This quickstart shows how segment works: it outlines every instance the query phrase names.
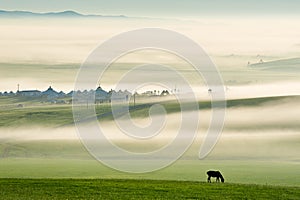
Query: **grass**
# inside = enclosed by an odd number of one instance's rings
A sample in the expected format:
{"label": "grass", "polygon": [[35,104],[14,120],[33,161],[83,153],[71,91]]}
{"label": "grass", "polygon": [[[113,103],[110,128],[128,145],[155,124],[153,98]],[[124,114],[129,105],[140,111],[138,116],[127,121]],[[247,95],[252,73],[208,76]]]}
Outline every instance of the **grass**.
{"label": "grass", "polygon": [[[8,109],[0,108],[0,127],[18,127],[24,125],[29,126],[38,125],[42,125],[50,127],[56,127],[74,124],[73,119],[72,109],[71,105],[46,105],[42,106],[41,105],[37,106],[33,106],[21,108],[14,107],[10,106]],[[286,99],[292,99],[293,103],[299,100],[299,96],[292,96],[288,97],[284,96],[282,97],[269,97],[257,98],[243,99],[227,100],[227,108],[238,107],[243,107],[258,106],[262,105],[266,103],[274,102]],[[136,107],[130,106],[130,113],[132,117],[148,117],[150,107],[155,103],[150,103],[146,104],[140,104]],[[104,104],[95,106],[97,115],[99,120],[111,120],[112,118],[110,104]],[[173,101],[169,101],[165,102],[161,102],[168,114],[178,112],[180,112],[180,106],[177,102]],[[5,103],[18,102],[22,101],[25,99],[20,100],[19,97],[0,97],[0,104],[4,105]],[[204,101],[205,102],[199,102],[199,110],[211,109],[211,103]]]}
{"label": "grass", "polygon": [[29,126],[32,125],[38,125],[51,126],[53,127],[62,125],[73,122],[72,110],[70,106],[44,106],[42,107],[33,107],[17,108],[5,110],[1,110],[0,123],[0,127],[17,127],[23,125]]}
{"label": "grass", "polygon": [[[129,174],[116,171],[105,166],[92,158],[78,141],[40,140],[32,141],[8,139],[4,137],[0,141],[0,198],[11,199],[299,199],[300,176],[299,172],[299,160],[294,150],[298,149],[297,136],[291,143],[291,137],[286,141],[273,140],[280,143],[274,145],[272,140],[270,144],[275,146],[258,146],[257,153],[249,140],[240,144],[236,144],[235,149],[220,141],[212,153],[204,160],[197,160],[199,145],[194,149],[190,150],[179,160],[170,166],[155,172],[143,174]],[[27,129],[23,126],[40,126],[57,127],[72,124],[73,120],[71,105],[31,105],[27,107],[19,108],[0,109],[0,128],[14,127]],[[227,100],[227,108],[246,107],[262,107],[266,104],[279,104],[283,102],[296,102],[300,99],[298,95],[294,97],[271,97],[248,99]],[[205,172],[209,169],[216,169],[221,170],[225,178],[225,184],[205,184],[206,176]],[[108,104],[96,105],[97,114],[100,120],[107,120],[111,119],[110,108]],[[149,109],[152,104],[143,104],[131,110],[131,116],[136,117],[147,117]],[[175,102],[161,102],[168,113],[180,112],[180,106]],[[1,104],[8,102],[13,105],[26,100],[0,97]],[[210,102],[199,102],[200,109],[210,109]],[[276,149],[280,154],[278,158],[267,154]],[[239,153],[246,144],[247,153]],[[285,154],[278,150],[288,150]],[[291,157],[281,156],[291,154]]]}
{"label": "grass", "polygon": [[206,181],[206,171],[210,169],[218,169],[223,173],[226,183],[235,183],[268,185],[289,186],[300,186],[299,175],[299,163],[297,162],[278,160],[279,161],[265,160],[248,160],[244,159],[236,160],[223,160],[213,159],[209,157],[204,160],[193,159],[187,160],[180,159],[173,164],[163,169],[151,173],[137,174],[125,173],[114,170],[93,159],[86,151],[85,156],[81,155],[71,157],[59,155],[56,157],[52,156],[48,157],[30,157],[0,158],[0,178],[84,178],[123,179],[144,179],[167,180],[194,181]]}
{"label": "grass", "polygon": [[226,184],[208,183],[201,182],[181,181],[151,180],[110,179],[0,179],[0,195],[6,199],[299,199],[300,195],[300,191],[298,187],[287,187],[260,185]]}

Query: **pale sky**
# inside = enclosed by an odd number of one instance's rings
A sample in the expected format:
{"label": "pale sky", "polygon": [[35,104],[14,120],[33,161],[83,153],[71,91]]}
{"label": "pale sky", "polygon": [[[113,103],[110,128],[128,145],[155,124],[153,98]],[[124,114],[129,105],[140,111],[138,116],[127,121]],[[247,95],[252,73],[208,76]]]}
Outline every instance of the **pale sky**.
{"label": "pale sky", "polygon": [[0,0],[0,9],[7,10],[24,10],[36,12],[48,12],[55,11],[72,10],[86,14],[120,15],[137,16],[160,17],[172,17],[176,16],[179,17],[184,16],[188,17],[203,16],[207,16],[227,15],[231,16],[250,15],[262,15],[269,16],[278,15],[276,16],[285,15],[299,15],[300,5],[300,0],[246,0],[242,1],[234,0],[212,0],[208,1],[200,0],[187,0],[183,1],[175,0],[153,0],[149,1],[143,0],[93,0],[28,0]]}

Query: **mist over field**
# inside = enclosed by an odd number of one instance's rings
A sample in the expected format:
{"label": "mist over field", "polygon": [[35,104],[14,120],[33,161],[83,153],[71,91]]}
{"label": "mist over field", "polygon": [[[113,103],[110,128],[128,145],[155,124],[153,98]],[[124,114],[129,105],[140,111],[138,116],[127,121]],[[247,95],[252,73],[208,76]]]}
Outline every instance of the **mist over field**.
{"label": "mist over field", "polygon": [[[300,139],[299,132],[299,105],[296,97],[252,106],[242,106],[227,108],[224,128],[220,138],[214,149],[205,159],[199,160],[198,156],[200,148],[206,136],[212,111],[205,109],[199,111],[200,122],[196,138],[187,152],[177,161],[172,165],[157,173],[152,173],[133,177],[139,177],[155,179],[205,180],[204,174],[199,172],[208,168],[220,168],[227,176],[227,180],[233,182],[256,183],[266,183],[284,185],[299,185],[298,179],[293,179],[294,172],[299,166],[299,143]],[[86,150],[81,142],[74,126],[60,127],[56,128],[44,127],[41,122],[40,125],[0,128],[1,154],[2,161],[0,167],[3,172],[0,177],[104,177],[108,178],[119,177],[128,177],[128,175],[109,170],[101,164],[95,161],[93,157]],[[153,152],[169,144],[176,136],[180,124],[181,112],[166,115],[166,124],[158,135],[146,140],[139,140],[126,136],[113,121],[99,121],[102,130],[113,144],[129,152],[142,153]],[[147,118],[135,117],[132,119],[135,124],[146,128],[152,122]],[[103,147],[110,159],[121,159],[109,154],[110,147]],[[253,174],[246,179],[242,179],[241,170]],[[32,166],[31,169],[36,169],[33,175],[27,167],[21,169],[20,166]],[[15,170],[14,174],[8,172],[7,167]],[[42,163],[52,166],[52,168],[45,167]],[[87,169],[90,173],[81,173]],[[274,115],[274,110],[279,114]],[[186,169],[180,173],[180,169]],[[101,141],[98,145],[102,145]]]}
{"label": "mist over field", "polygon": [[[228,17],[223,19],[213,18],[197,18],[193,20],[149,19],[137,19],[133,18],[119,19],[58,19],[54,18],[36,19],[27,18],[21,21],[17,19],[0,19],[1,34],[0,61],[1,78],[0,91],[16,91],[16,85],[20,84],[22,89],[43,89],[51,85],[60,90],[67,91],[72,89],[76,75],[80,66],[91,52],[102,42],[119,33],[142,27],[160,27],[176,31],[185,35],[201,45],[218,67],[227,85],[261,83],[267,82],[293,80],[297,82],[299,78],[298,74],[283,69],[281,72],[269,70],[261,70],[247,66],[248,61],[252,64],[259,63],[260,59],[266,62],[298,57],[300,48],[298,20],[288,17],[280,19],[273,18],[247,19],[240,20]],[[150,54],[146,51],[125,56],[115,63],[153,63],[157,62],[171,65],[183,63],[181,59],[169,54],[155,51]],[[102,82],[108,90],[112,87],[107,79]],[[119,69],[115,69],[113,73],[118,73]]]}
{"label": "mist over field", "polygon": [[[295,100],[300,98],[286,98],[288,99],[279,100],[255,106],[247,107],[243,106],[227,108],[226,117],[222,134],[219,142],[216,146],[216,151],[219,158],[236,158],[247,159],[251,155],[252,159],[262,157],[266,159],[273,159],[273,157],[284,160],[298,160],[299,141],[300,122],[298,117],[300,106]],[[166,116],[164,125],[158,134],[153,136],[146,140],[135,139],[129,136],[113,121],[100,121],[99,124],[102,131],[108,139],[126,148],[132,144],[131,148],[136,148],[136,152],[143,151],[153,151],[159,147],[162,147],[172,141],[176,136],[181,124],[181,113],[174,113]],[[3,143],[10,143],[47,141],[60,142],[67,141],[80,142],[75,127],[71,125],[64,127],[51,128],[43,127],[43,123],[40,124],[10,128],[10,127],[0,128],[1,132],[0,139]],[[197,154],[204,138],[207,133],[211,118],[211,111],[207,109],[203,110],[199,110],[199,125],[196,138],[193,146],[199,149],[193,152],[194,160],[197,159]],[[159,116],[153,115],[152,120],[148,118],[135,117],[128,121],[124,121],[129,125],[135,125],[147,129],[150,124]],[[239,151],[235,151],[236,146],[240,148]],[[214,149],[212,155],[216,154]]]}
{"label": "mist over field", "polygon": [[[192,19],[129,18],[73,19],[59,19],[55,18],[35,19],[28,18],[23,20],[0,18],[0,25],[0,92],[8,91],[16,91],[18,83],[21,90],[46,90],[50,85],[58,91],[68,92],[74,89],[74,83],[81,65],[93,50],[104,41],[117,34],[142,27],[154,27],[170,29],[185,35],[201,45],[218,68],[223,80],[227,100],[234,100],[227,105],[223,130],[217,143],[209,155],[201,161],[198,157],[201,145],[204,140],[210,123],[212,111],[208,108],[196,111],[200,119],[196,137],[191,146],[180,159],[170,166],[152,174],[132,175],[115,171],[94,160],[81,143],[75,125],[71,122],[71,105],[44,105],[40,102],[25,102],[24,108],[15,108],[20,102],[0,97],[0,114],[6,117],[7,125],[0,125],[0,172],[0,177],[44,177],[48,178],[55,177],[95,178],[100,176],[106,178],[142,178],[188,180],[206,180],[204,171],[211,168],[217,168],[223,171],[231,182],[292,185],[300,185],[300,175],[298,171],[300,164],[300,106],[299,102],[300,88],[300,64],[299,60],[300,42],[299,18],[286,17],[279,19],[275,18],[249,19],[200,17]],[[100,84],[104,90],[115,89],[116,83],[129,71],[134,71],[134,78],[127,81],[123,89],[143,80],[147,75],[154,81],[140,90],[140,92],[165,89],[153,83],[163,80],[172,84],[172,88],[184,93],[185,89],[181,84],[180,80],[168,71],[150,64],[159,64],[176,70],[187,80],[195,93],[198,102],[211,100],[211,95],[203,77],[195,72],[193,66],[174,54],[158,50],[140,50],[122,56],[111,65],[93,89]],[[112,119],[99,120],[99,124],[112,143],[130,152],[152,152],[169,144],[175,138],[180,125],[181,113],[175,110],[166,115],[166,121],[160,133],[147,140],[139,140],[126,136]],[[160,116],[144,117],[145,110],[137,111],[130,121],[125,121],[145,128]],[[50,109],[41,111],[47,118],[33,117],[43,105],[48,109],[54,108],[57,116],[53,116]],[[141,104],[161,101],[150,99],[137,101]],[[266,101],[255,100],[262,97],[270,99]],[[252,98],[251,103],[243,103]],[[273,101],[272,97],[281,97]],[[146,68],[142,68],[146,64],[150,65]],[[242,103],[235,103],[240,99]]]}

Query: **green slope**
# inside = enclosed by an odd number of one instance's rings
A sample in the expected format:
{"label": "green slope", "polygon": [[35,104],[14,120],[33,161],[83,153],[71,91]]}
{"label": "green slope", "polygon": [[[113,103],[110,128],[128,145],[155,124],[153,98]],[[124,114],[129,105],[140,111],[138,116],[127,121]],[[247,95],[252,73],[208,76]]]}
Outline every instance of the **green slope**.
{"label": "green slope", "polygon": [[267,70],[280,71],[295,72],[299,72],[300,70],[300,58],[292,58],[288,59],[284,59],[272,61],[260,63],[258,63],[250,65],[250,67],[257,69]]}
{"label": "green slope", "polygon": [[122,180],[114,179],[109,180],[97,179],[0,179],[0,197],[7,199],[300,199],[300,188],[296,187],[285,187],[261,185],[252,185],[211,183],[180,181],[134,180],[126,179]]}
{"label": "green slope", "polygon": [[[7,107],[5,106],[5,102],[19,102],[18,100],[5,97],[6,98],[0,97],[0,105],[3,104],[0,108],[0,127],[9,127],[28,126],[41,125],[51,127],[56,127],[68,125],[72,125],[73,123],[72,105],[56,105],[32,106],[20,108],[13,104],[11,104]],[[227,100],[227,108],[238,107],[260,106],[266,103],[277,102],[284,100],[288,101],[295,102],[299,101],[300,96],[283,96],[279,97],[267,97],[257,98],[243,99]],[[130,106],[130,113],[132,117],[148,117],[149,113],[149,109],[154,103],[149,103],[145,104],[140,104],[136,107]],[[111,120],[112,118],[111,109],[109,104],[102,104],[96,106],[96,112],[99,120]],[[178,112],[180,112],[180,106],[177,102],[173,101],[167,101],[159,103],[164,106],[168,114]],[[209,109],[211,108],[211,103],[207,101],[200,101],[199,106],[200,110]]]}

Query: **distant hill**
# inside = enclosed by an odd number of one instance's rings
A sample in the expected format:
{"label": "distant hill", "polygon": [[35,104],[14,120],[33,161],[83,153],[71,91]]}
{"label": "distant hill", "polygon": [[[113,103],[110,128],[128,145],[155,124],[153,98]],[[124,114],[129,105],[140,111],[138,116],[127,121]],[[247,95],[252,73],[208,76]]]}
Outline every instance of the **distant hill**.
{"label": "distant hill", "polygon": [[266,70],[287,71],[294,72],[292,71],[299,72],[300,72],[300,58],[291,58],[289,59],[284,59],[272,61],[260,63],[252,64],[249,66],[256,69]]}
{"label": "distant hill", "polygon": [[96,18],[126,18],[126,16],[122,15],[111,16],[109,15],[86,15],[78,13],[74,11],[66,10],[68,11],[56,12],[38,13],[27,11],[10,11],[0,10],[0,18],[21,18],[28,17],[26,18],[41,17],[49,17],[51,18],[56,17],[63,18],[61,17],[74,18],[85,18],[89,17]]}

